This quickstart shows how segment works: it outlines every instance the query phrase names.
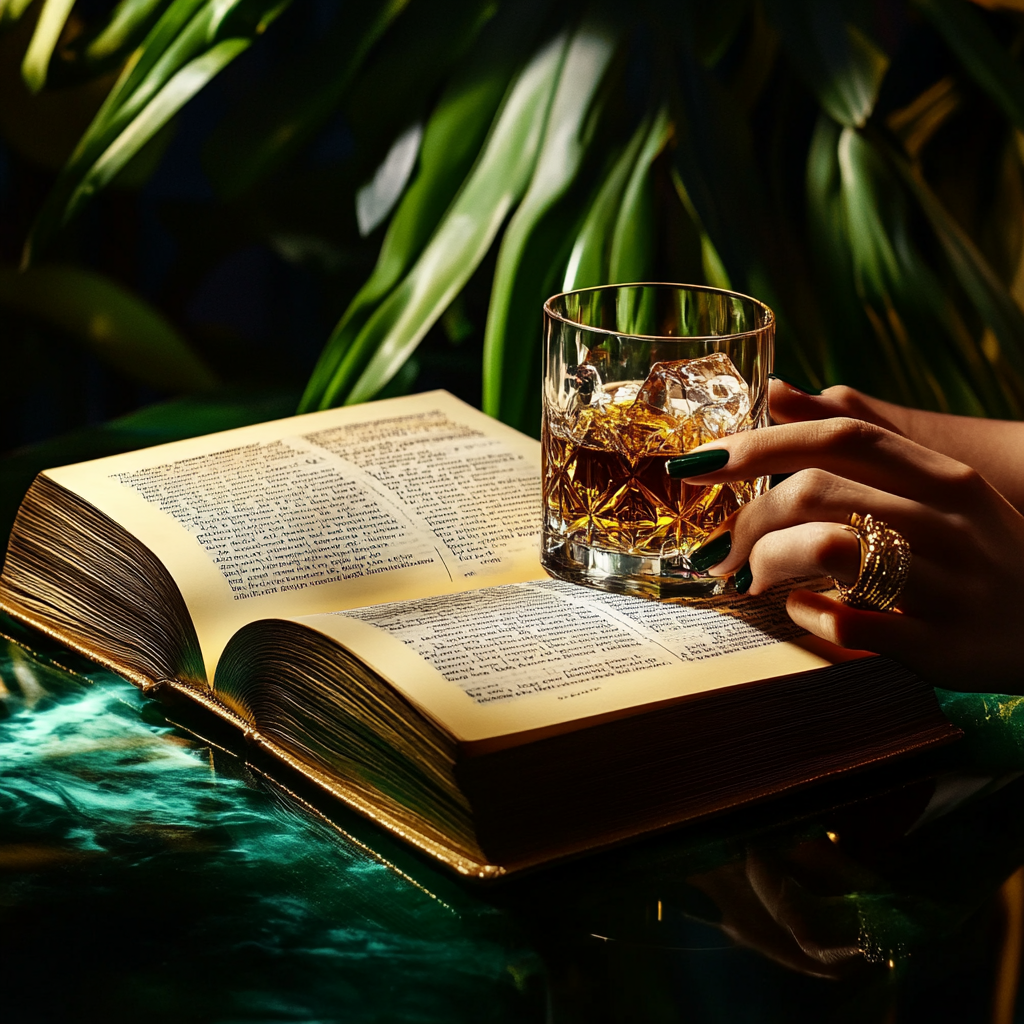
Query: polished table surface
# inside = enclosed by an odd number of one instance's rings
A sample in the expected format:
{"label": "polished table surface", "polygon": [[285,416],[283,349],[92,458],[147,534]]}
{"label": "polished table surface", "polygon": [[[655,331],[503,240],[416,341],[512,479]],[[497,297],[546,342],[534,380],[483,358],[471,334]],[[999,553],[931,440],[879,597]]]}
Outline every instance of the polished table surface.
{"label": "polished table surface", "polygon": [[[460,881],[266,764],[198,711],[148,701],[128,683],[0,617],[0,1020],[7,1022],[505,1022],[996,1022],[1024,1021],[1024,997],[1018,997],[1024,920],[1024,698],[940,693],[946,712],[965,730],[965,739],[933,755],[831,784],[489,887]],[[35,468],[284,413],[272,401],[159,411],[0,464],[0,513],[8,515]]]}
{"label": "polished table surface", "polygon": [[1022,700],[944,695],[969,737],[939,756],[872,773],[489,887],[459,881],[358,819],[306,792],[298,779],[268,774],[237,739],[203,714],[147,700],[127,682],[0,618],[0,976],[0,1019],[7,1021],[143,1021],[293,1022],[362,1021],[1014,1021],[1024,921],[1024,782]]}

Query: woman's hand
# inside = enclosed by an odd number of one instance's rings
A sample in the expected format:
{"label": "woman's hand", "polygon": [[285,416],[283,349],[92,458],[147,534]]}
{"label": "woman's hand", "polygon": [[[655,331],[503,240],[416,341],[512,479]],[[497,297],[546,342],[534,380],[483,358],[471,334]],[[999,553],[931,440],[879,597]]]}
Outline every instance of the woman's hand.
{"label": "woman's hand", "polygon": [[783,423],[840,416],[849,416],[891,429],[923,445],[976,469],[1020,511],[1024,513],[1024,422],[961,416],[911,409],[876,399],[844,386],[831,387],[817,396],[812,396],[776,378],[770,387],[770,406],[774,422]]}
{"label": "woman's hand", "polygon": [[[745,479],[771,474],[792,474],[789,478],[727,519],[701,550],[729,534],[730,552],[708,570],[715,577],[743,572],[753,595],[789,578],[830,576],[852,585],[859,571],[860,547],[857,538],[843,527],[853,512],[872,515],[905,536],[913,553],[910,572],[895,613],[857,610],[825,595],[797,589],[789,597],[786,610],[799,626],[842,647],[874,651],[909,665],[935,684],[957,689],[1000,692],[1024,692],[1024,518],[976,469],[913,441],[851,389],[831,389],[821,398],[803,395],[777,380],[771,391],[772,416],[790,421],[714,441],[694,451],[723,450],[728,458],[718,471],[688,474],[688,455],[672,461],[673,474],[697,485]],[[840,414],[844,407],[859,415]]]}
{"label": "woman's hand", "polygon": [[860,946],[860,929],[856,902],[847,895],[872,888],[878,880],[827,839],[804,841],[790,850],[773,850],[765,844],[752,844],[741,862],[725,864],[687,880],[712,900],[722,914],[717,926],[739,945],[746,946],[798,973],[837,980],[854,976],[870,968]]}

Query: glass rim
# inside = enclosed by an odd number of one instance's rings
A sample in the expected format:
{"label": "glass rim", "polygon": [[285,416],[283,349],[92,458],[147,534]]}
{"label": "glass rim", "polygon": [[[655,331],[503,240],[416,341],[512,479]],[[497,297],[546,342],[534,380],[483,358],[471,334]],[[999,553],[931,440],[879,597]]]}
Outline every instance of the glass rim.
{"label": "glass rim", "polygon": [[[552,319],[577,329],[607,336],[662,341],[672,341],[690,343],[702,343],[719,342],[723,339],[739,339],[756,336],[775,326],[775,315],[772,309],[763,301],[744,293],[712,286],[667,282],[628,282],[600,285],[560,292],[548,298],[543,305],[543,312]],[[730,334],[708,335],[655,335],[635,334],[582,324],[563,315],[552,308],[551,303],[567,296],[616,289],[642,287],[665,288],[713,293],[746,300],[761,308],[767,315],[765,323],[755,328]]]}

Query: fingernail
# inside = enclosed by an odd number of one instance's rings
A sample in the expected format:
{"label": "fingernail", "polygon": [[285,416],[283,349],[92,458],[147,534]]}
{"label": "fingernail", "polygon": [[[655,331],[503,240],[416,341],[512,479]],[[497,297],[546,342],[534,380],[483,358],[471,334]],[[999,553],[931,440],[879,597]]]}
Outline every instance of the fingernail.
{"label": "fingernail", "polygon": [[752,584],[753,578],[749,562],[748,562],[734,575],[734,586],[738,594],[745,594]]}
{"label": "fingernail", "polygon": [[731,550],[731,532],[727,531],[700,546],[689,558],[690,564],[696,571],[703,572],[716,565],[728,556]]}
{"label": "fingernail", "polygon": [[669,459],[666,463],[666,471],[671,478],[683,478],[696,476],[717,471],[726,465],[729,459],[729,451],[725,449],[710,449],[690,453],[676,458]]}
{"label": "fingernail", "polygon": [[788,380],[774,373],[770,373],[767,377],[771,380],[778,380],[783,384],[803,394],[814,397],[820,396],[820,391],[813,390]]}

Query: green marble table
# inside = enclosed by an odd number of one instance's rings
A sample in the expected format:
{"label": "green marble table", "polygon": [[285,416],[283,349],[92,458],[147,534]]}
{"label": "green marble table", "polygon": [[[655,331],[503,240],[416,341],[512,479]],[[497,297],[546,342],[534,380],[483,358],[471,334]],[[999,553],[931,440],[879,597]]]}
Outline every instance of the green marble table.
{"label": "green marble table", "polygon": [[[0,618],[0,1020],[7,1022],[514,1022],[883,1022],[1024,1020],[1017,1010],[1024,909],[1024,699],[939,693],[947,713],[965,729],[964,741],[936,755],[847,780],[489,887],[460,881],[255,759],[238,739],[195,710],[163,707],[117,677]],[[274,404],[225,403],[198,413],[159,412],[9,461],[0,472],[0,499],[10,501],[31,467],[154,441],[274,414]]]}

